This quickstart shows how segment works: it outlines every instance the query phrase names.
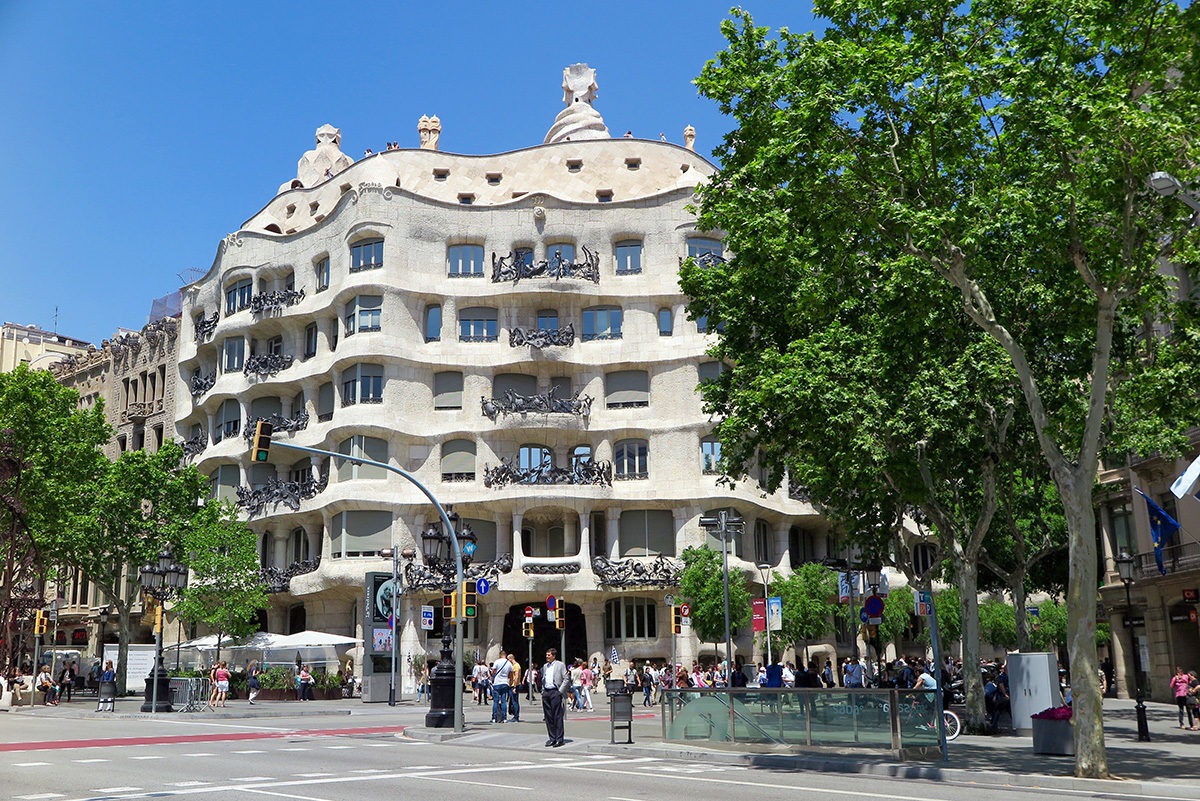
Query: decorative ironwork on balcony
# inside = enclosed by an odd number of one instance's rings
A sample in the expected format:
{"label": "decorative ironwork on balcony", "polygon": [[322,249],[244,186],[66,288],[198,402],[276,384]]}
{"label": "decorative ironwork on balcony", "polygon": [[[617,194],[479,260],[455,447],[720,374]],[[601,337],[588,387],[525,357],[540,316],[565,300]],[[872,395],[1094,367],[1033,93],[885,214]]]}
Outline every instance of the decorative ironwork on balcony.
{"label": "decorative ironwork on balcony", "polygon": [[[714,266],[726,264],[727,260],[722,255],[711,252],[707,252],[691,257],[696,265],[704,269],[710,268]],[[682,257],[678,259],[681,267],[685,260]]]}
{"label": "decorative ironwork on balcony", "polygon": [[600,279],[598,254],[584,246],[582,249],[584,257],[582,262],[569,261],[556,252],[551,258],[532,263],[525,261],[525,251],[512,251],[507,256],[499,257],[493,251],[492,258],[492,283],[511,282],[516,284],[523,279],[542,277],[548,277],[556,279],[569,278],[588,280],[598,284]]}
{"label": "decorative ironwork on balcony", "polygon": [[793,481],[789,477],[788,486],[788,497],[790,499],[802,502],[811,502],[812,498],[808,488]]}
{"label": "decorative ironwork on balcony", "polygon": [[207,433],[202,427],[195,435],[181,443],[182,449],[186,458],[192,458],[203,452],[207,446]]}
{"label": "decorative ironwork on balcony", "polygon": [[576,333],[573,323],[568,323],[565,327],[549,329],[529,328],[516,327],[510,330],[509,343],[511,347],[519,347],[527,345],[538,349],[554,346],[569,347],[574,344]]}
{"label": "decorative ironwork on balcony", "polygon": [[329,476],[323,475],[318,478],[311,478],[298,481],[282,481],[272,476],[262,488],[255,488],[244,486],[235,487],[238,498],[237,505],[247,511],[251,518],[263,512],[267,505],[272,504],[275,508],[281,503],[293,511],[298,511],[303,500],[313,498],[327,487]]}
{"label": "decorative ironwork on balcony", "polygon": [[595,462],[589,461],[578,461],[570,467],[554,467],[552,461],[547,458],[538,466],[525,468],[516,466],[510,458],[502,458],[500,464],[495,467],[484,465],[484,486],[491,488],[500,488],[510,484],[539,485],[586,485],[611,486],[613,478],[612,463],[608,461]]}
{"label": "decorative ironwork on balcony", "polygon": [[290,580],[294,577],[316,571],[319,567],[321,559],[318,557],[314,559],[293,562],[287,568],[267,567],[261,569],[260,574],[268,593],[287,592],[290,588]]}
{"label": "decorative ironwork on balcony", "polygon": [[649,562],[635,558],[613,561],[601,555],[593,556],[592,567],[599,586],[628,588],[641,587],[678,587],[682,566],[679,560],[660,555]]}
{"label": "decorative ironwork on balcony", "polygon": [[[404,566],[405,582],[408,587],[415,589],[449,589],[455,586],[455,566],[452,560],[445,560],[431,564],[411,562]],[[466,580],[475,580],[485,578],[494,583],[499,576],[511,572],[513,565],[512,554],[504,554],[493,561],[464,563],[463,573]]]}
{"label": "decorative ironwork on balcony", "polygon": [[308,412],[302,408],[294,417],[288,418],[276,412],[267,417],[248,417],[243,432],[243,439],[248,442],[252,440],[257,423],[261,421],[270,422],[275,432],[282,431],[294,432],[306,429],[310,419]]}
{"label": "decorative ironwork on balcony", "polygon": [[522,566],[522,571],[527,574],[534,575],[566,575],[580,573],[580,564],[577,562],[557,563],[540,563],[526,564]]}
{"label": "decorative ironwork on balcony", "polygon": [[258,355],[253,355],[246,359],[243,369],[244,375],[256,374],[260,376],[274,376],[279,372],[291,366],[294,360],[292,355],[267,353]]}
{"label": "decorative ironwork on balcony", "polygon": [[210,339],[215,332],[219,319],[219,310],[213,313],[211,317],[206,318],[202,317],[196,319],[194,325],[195,343],[202,343]]}
{"label": "decorative ironwork on balcony", "polygon": [[190,391],[193,397],[198,398],[202,396],[210,390],[215,385],[216,375],[215,371],[206,375],[194,375],[191,380],[190,385]]}
{"label": "decorative ironwork on balcony", "polygon": [[562,413],[585,417],[590,416],[590,409],[594,399],[590,396],[577,393],[570,398],[556,398],[557,387],[551,387],[548,392],[528,396],[519,394],[510,389],[506,390],[502,399],[481,397],[482,414],[494,422],[498,415],[523,414],[533,413],[538,414]]}
{"label": "decorative ironwork on balcony", "polygon": [[250,308],[253,314],[260,314],[270,311],[277,311],[297,304],[303,300],[305,296],[304,290],[282,289],[261,293],[252,297],[250,301]]}

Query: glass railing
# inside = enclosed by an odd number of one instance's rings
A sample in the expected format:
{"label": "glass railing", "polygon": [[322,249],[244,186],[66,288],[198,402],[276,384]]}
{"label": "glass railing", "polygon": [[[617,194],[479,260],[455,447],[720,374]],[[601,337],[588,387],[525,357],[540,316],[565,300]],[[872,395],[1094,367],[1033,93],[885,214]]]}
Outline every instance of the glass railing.
{"label": "glass railing", "polygon": [[931,691],[891,689],[809,689],[785,688],[705,689],[666,689],[662,693],[663,740],[765,751],[876,752],[906,759],[940,759],[936,696]]}

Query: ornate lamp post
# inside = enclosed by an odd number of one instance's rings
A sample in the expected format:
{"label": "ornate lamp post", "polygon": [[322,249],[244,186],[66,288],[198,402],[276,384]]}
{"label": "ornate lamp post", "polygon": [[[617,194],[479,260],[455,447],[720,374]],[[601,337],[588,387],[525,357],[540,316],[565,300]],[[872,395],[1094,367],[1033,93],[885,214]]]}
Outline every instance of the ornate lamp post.
{"label": "ornate lamp post", "polygon": [[765,619],[766,640],[767,648],[767,665],[773,665],[770,620],[768,609],[769,600],[768,583],[769,572],[772,565],[766,563],[762,563],[757,565],[762,578],[763,588],[763,597],[764,601],[763,612]]}
{"label": "ornate lamp post", "polygon": [[105,630],[111,615],[111,607],[107,605],[100,608],[97,615],[99,624],[98,637],[98,649],[101,660],[103,660]]}
{"label": "ornate lamp post", "polygon": [[1126,550],[1122,550],[1118,556],[1114,558],[1120,579],[1124,585],[1126,597],[1126,611],[1124,621],[1129,631],[1133,653],[1136,715],[1138,731],[1137,742],[1150,742],[1144,698],[1140,680],[1142,670],[1139,647],[1133,623],[1132,614],[1131,586],[1134,580],[1134,557]]}
{"label": "ornate lamp post", "polygon": [[[872,596],[876,595],[881,582],[882,566],[877,562],[872,562],[863,567],[864,576]],[[876,663],[882,661],[882,656],[878,634],[878,626],[875,626],[875,636],[872,637],[874,647],[876,654]]]}
{"label": "ornate lamp post", "polygon": [[402,584],[399,566],[401,557],[410,562],[416,555],[415,550],[410,548],[402,550],[392,547],[379,550],[378,555],[382,558],[388,558],[392,559],[393,575],[391,594],[390,626],[391,630],[391,671],[389,687],[389,706],[396,706],[396,700],[397,648],[397,620],[399,616],[400,600],[402,592]]}
{"label": "ornate lamp post", "polygon": [[185,566],[176,562],[170,550],[166,548],[159,555],[157,564],[146,564],[139,569],[139,579],[144,593],[154,598],[158,603],[156,633],[156,649],[155,664],[146,680],[145,701],[141,707],[142,712],[156,713],[160,711],[173,712],[170,700],[168,674],[163,664],[162,603],[175,596],[186,587],[188,571]]}
{"label": "ornate lamp post", "polygon": [[727,683],[731,677],[734,663],[733,659],[731,637],[728,565],[729,538],[743,532],[744,528],[744,520],[736,511],[732,512],[722,510],[714,517],[701,517],[700,524],[710,532],[719,532],[722,543],[723,577],[726,654],[726,677]]}
{"label": "ornate lamp post", "polygon": [[[445,728],[453,725],[456,731],[461,731],[462,707],[462,622],[455,611],[455,640],[459,653],[455,655],[450,632],[445,623],[442,640],[441,659],[430,673],[430,709],[425,718],[425,725],[430,728]],[[444,533],[438,524],[431,524],[422,535],[422,549],[427,567],[445,576],[444,586],[461,588],[463,572],[470,562],[477,545],[477,537],[467,524],[457,531],[459,515],[449,510],[444,518],[449,530]]]}

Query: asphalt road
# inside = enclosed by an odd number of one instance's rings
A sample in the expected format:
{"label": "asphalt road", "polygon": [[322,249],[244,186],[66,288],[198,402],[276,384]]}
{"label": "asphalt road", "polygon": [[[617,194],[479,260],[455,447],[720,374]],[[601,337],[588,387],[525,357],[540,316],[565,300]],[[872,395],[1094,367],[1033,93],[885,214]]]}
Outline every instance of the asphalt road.
{"label": "asphalt road", "polygon": [[[91,801],[140,798],[194,798],[198,800],[289,799],[300,801],[376,801],[380,798],[477,798],[481,801],[512,801],[579,796],[591,801],[693,801],[726,797],[771,801],[791,801],[817,793],[824,799],[874,799],[878,801],[1020,801],[1046,798],[1047,791],[859,775],[854,776],[589,752],[581,740],[558,749],[544,748],[536,729],[496,726],[460,741],[438,743],[408,738],[403,732],[405,725],[420,725],[420,715],[397,710],[387,714],[347,715],[235,720],[127,719],[21,720],[21,742],[10,741],[0,748],[0,797],[25,801]],[[1106,793],[1106,799],[1150,799],[1170,796]],[[1055,790],[1058,797],[1095,797],[1095,791]],[[15,720],[5,720],[8,735]]]}

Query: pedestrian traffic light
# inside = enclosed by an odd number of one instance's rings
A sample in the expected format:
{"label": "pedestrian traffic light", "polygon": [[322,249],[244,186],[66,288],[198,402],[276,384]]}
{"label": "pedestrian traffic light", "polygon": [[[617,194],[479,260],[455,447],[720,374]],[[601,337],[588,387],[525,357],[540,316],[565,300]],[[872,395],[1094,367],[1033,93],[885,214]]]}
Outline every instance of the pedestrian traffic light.
{"label": "pedestrian traffic light", "polygon": [[523,624],[523,636],[527,639],[534,639],[534,626],[532,622],[527,622]]}
{"label": "pedestrian traffic light", "polygon": [[565,605],[561,596],[556,598],[555,611],[555,625],[556,629],[563,630],[566,626],[566,610]]}
{"label": "pedestrian traffic light", "polygon": [[678,605],[672,605],[672,618],[673,634],[681,634],[683,625],[681,607]]}
{"label": "pedestrian traffic light", "polygon": [[45,613],[43,610],[36,610],[34,625],[34,633],[38,635],[46,634],[47,629],[47,621]]}
{"label": "pedestrian traffic light", "polygon": [[456,616],[456,607],[458,595],[457,591],[443,594],[443,618],[446,620],[453,620]]}
{"label": "pedestrian traffic light", "polygon": [[256,424],[252,447],[252,461],[257,462],[265,462],[268,460],[272,434],[273,434],[273,427],[271,423],[265,420],[259,420]]}
{"label": "pedestrian traffic light", "polygon": [[463,615],[464,619],[471,619],[477,617],[477,581],[473,580],[464,581],[463,592]]}

